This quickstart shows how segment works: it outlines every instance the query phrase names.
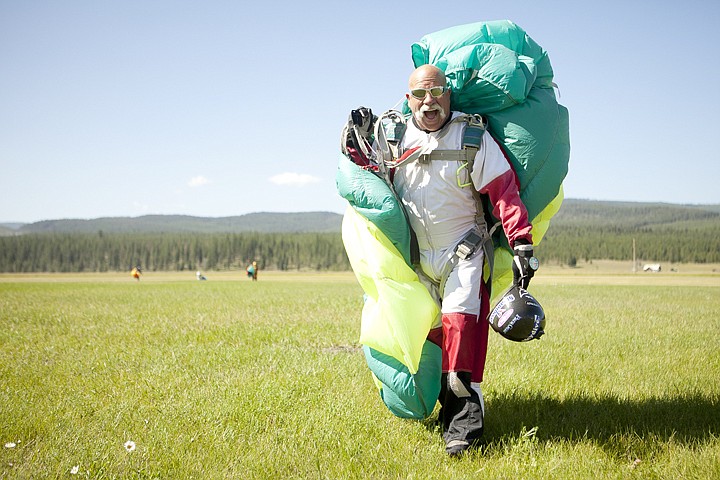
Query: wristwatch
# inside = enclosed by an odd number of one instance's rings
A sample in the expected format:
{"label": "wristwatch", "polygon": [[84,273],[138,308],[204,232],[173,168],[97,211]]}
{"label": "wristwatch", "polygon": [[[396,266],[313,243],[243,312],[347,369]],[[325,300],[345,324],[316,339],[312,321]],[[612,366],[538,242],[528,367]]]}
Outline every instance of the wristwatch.
{"label": "wristwatch", "polygon": [[539,266],[539,261],[533,254],[529,258],[525,256],[533,251],[533,245],[516,245],[514,249],[518,256],[523,258],[527,258],[529,268],[534,271],[538,270]]}
{"label": "wristwatch", "polygon": [[539,260],[534,256],[533,256],[528,259],[528,264],[529,266],[532,270],[537,271],[539,267]]}

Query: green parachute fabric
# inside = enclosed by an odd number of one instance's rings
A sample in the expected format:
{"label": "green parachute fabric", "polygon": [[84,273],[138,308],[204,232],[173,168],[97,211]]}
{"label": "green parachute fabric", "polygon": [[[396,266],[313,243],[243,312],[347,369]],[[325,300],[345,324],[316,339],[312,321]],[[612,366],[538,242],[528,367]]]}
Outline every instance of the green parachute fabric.
{"label": "green parachute fabric", "polygon": [[[412,58],[415,68],[425,64],[432,64],[442,69],[452,90],[451,105],[453,110],[481,114],[487,119],[489,132],[502,144],[520,182],[520,193],[533,225],[533,238],[535,245],[539,244],[547,229],[551,218],[559,209],[563,199],[562,182],[567,174],[570,148],[569,139],[569,121],[567,109],[558,103],[555,96],[552,67],[547,53],[517,25],[507,19],[456,26],[426,35],[411,46]],[[496,250],[492,291],[494,299],[512,283],[511,263],[512,256],[502,230],[497,228],[494,238]]]}
{"label": "green parachute fabric", "polygon": [[407,265],[411,265],[410,250],[410,229],[407,223],[406,218],[395,197],[385,181],[370,171],[361,168],[341,154],[339,160],[336,181],[338,192],[359,213],[371,222],[389,239],[402,256]]}
{"label": "green parachute fabric", "polygon": [[[458,26],[427,35],[411,47],[414,67],[430,63],[444,70],[452,91],[451,103],[453,110],[482,114],[488,121],[488,130],[504,147],[520,182],[520,193],[532,220],[534,244],[539,244],[563,199],[562,182],[567,172],[569,157],[569,126],[567,110],[555,100],[552,68],[547,54],[519,27],[508,21],[491,21]],[[390,188],[376,175],[357,166],[342,154],[336,179],[339,192],[350,204],[343,221],[343,240],[353,269],[365,293],[360,342],[384,403],[395,415],[408,418],[425,418],[432,413],[440,388],[441,356],[440,348],[425,339],[439,315],[438,307],[409,265],[409,230],[402,210]],[[492,291],[495,300],[512,282],[512,254],[501,229],[497,229]]]}
{"label": "green parachute fabric", "polygon": [[[344,215],[342,230],[343,238],[352,267],[365,294],[365,300],[362,316],[360,342],[397,359],[409,368],[410,373],[417,373],[422,350],[413,347],[423,345],[429,330],[437,314],[437,307],[427,290],[419,281],[416,273],[404,260],[392,243],[377,227],[352,209]],[[408,317],[413,319],[412,325],[419,328],[409,328]]]}

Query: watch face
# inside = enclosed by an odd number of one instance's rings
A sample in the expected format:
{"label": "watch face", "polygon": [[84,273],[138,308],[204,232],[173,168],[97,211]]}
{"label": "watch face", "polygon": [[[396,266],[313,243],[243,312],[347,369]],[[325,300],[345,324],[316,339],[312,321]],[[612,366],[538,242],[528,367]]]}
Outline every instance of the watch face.
{"label": "watch face", "polygon": [[528,261],[528,263],[531,269],[536,270],[539,268],[539,261],[536,257],[532,256]]}

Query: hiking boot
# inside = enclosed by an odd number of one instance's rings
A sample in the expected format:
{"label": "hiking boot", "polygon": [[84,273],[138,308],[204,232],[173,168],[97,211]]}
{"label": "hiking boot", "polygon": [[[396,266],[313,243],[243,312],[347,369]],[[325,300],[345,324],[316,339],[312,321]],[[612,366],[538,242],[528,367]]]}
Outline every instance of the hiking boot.
{"label": "hiking boot", "polygon": [[452,440],[448,442],[447,441],[445,450],[448,455],[453,456],[457,456],[461,454],[470,449],[471,445],[468,441],[464,440]]}
{"label": "hiking boot", "polygon": [[484,421],[483,411],[480,403],[476,395],[462,399],[456,399],[465,404],[452,418],[449,423],[449,427],[443,436],[446,443],[446,452],[450,455],[457,455],[477,445],[483,433]]}

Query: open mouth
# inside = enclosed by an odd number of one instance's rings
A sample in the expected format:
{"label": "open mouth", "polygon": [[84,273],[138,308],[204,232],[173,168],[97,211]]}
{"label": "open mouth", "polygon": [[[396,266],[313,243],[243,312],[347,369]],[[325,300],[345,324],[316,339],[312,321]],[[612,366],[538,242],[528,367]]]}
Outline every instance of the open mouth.
{"label": "open mouth", "polygon": [[433,122],[441,120],[444,118],[445,114],[441,106],[437,105],[428,106],[426,105],[421,106],[416,115],[419,121],[429,122]]}

